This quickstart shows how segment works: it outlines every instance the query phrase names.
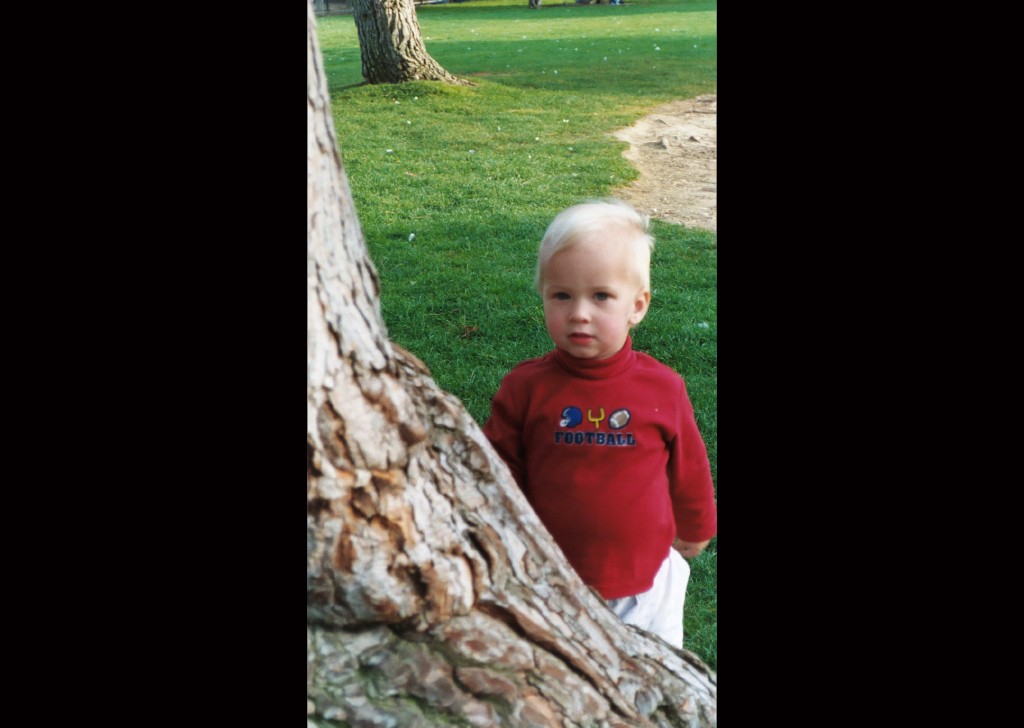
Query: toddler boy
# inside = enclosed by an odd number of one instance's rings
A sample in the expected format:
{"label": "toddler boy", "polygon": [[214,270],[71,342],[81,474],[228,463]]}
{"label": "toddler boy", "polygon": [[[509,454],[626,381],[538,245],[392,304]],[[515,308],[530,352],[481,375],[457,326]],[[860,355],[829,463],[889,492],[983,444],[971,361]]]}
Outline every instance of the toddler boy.
{"label": "toddler boy", "polygon": [[519,364],[507,374],[494,398],[484,433],[508,465],[520,488],[584,582],[596,589],[623,621],[659,635],[674,647],[683,647],[683,605],[690,568],[681,556],[696,557],[717,532],[717,510],[708,458],[682,377],[652,357],[632,349],[631,328],[642,321],[650,304],[650,254],[654,243],[645,218],[623,202],[612,200],[578,204],[560,213],[548,227],[539,249],[535,285],[542,298],[546,327],[556,349],[541,357]]}

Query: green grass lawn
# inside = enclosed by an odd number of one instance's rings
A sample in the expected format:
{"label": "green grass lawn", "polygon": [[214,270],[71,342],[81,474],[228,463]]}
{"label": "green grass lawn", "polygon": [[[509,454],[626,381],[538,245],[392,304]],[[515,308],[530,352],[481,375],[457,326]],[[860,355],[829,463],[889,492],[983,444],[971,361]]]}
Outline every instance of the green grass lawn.
{"label": "green grass lawn", "polygon": [[[525,0],[474,0],[466,3],[418,7],[417,16],[428,51],[448,72],[473,81],[474,87],[426,83],[362,86],[358,37],[351,15],[318,17],[319,34],[342,156],[366,239],[381,280],[381,305],[390,338],[420,357],[430,368],[438,384],[461,399],[473,417],[482,425],[502,376],[517,363],[550,350],[540,300],[532,288],[536,250],[546,226],[561,209],[586,199],[605,196],[637,175],[620,154],[627,146],[610,135],[661,103],[717,91],[717,2],[650,0],[624,5],[549,5],[530,11]],[[655,249],[652,259],[652,304],[647,318],[633,333],[635,347],[660,359],[684,375],[708,451],[717,488],[717,235],[654,221]],[[717,670],[717,539],[693,562],[685,616],[686,646]]]}

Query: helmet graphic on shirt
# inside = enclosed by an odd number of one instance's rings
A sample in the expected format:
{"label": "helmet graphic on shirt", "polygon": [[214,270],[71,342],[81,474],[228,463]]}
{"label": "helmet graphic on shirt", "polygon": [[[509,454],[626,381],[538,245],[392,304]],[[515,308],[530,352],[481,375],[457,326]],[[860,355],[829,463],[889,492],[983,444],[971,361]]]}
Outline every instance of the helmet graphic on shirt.
{"label": "helmet graphic on shirt", "polygon": [[582,412],[579,408],[572,406],[564,408],[561,414],[561,419],[559,423],[560,427],[574,427],[582,422]]}

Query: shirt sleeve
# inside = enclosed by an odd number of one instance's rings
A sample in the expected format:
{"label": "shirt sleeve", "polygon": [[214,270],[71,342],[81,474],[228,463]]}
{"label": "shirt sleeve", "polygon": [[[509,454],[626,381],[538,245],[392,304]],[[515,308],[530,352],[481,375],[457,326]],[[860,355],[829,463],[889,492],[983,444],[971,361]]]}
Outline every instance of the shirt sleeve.
{"label": "shirt sleeve", "polygon": [[668,465],[670,490],[678,537],[687,542],[700,542],[708,540],[717,534],[717,508],[713,481],[705,444],[697,427],[692,406],[683,382],[681,390],[678,429],[675,439],[669,443],[670,454]]}
{"label": "shirt sleeve", "polygon": [[520,489],[525,490],[525,460],[523,444],[523,427],[525,416],[525,403],[516,397],[514,385],[507,375],[492,400],[490,415],[483,428],[483,432],[497,452],[508,466]]}

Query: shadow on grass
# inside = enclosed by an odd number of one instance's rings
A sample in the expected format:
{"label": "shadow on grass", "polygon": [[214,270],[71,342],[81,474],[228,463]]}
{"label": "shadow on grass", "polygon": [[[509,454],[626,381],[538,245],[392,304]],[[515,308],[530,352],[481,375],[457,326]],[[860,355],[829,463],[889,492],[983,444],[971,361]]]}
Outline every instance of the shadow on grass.
{"label": "shadow on grass", "polygon": [[[544,20],[563,20],[568,22],[589,17],[601,17],[606,15],[625,14],[701,13],[717,10],[717,2],[679,4],[675,3],[665,3],[653,4],[628,0],[622,5],[613,6],[608,3],[577,4],[573,2],[554,2],[543,0],[541,7],[536,9],[529,8],[527,0],[523,0],[522,6],[483,6],[472,3],[457,3],[462,6],[459,10],[472,13],[472,17],[490,20],[514,20],[524,17],[544,16]],[[431,13],[451,13],[454,3],[440,3],[431,5],[421,5],[416,8],[418,17],[429,18]]]}
{"label": "shadow on grass", "polygon": [[528,41],[474,41],[468,48],[465,41],[433,41],[427,49],[437,61],[453,74],[470,78],[483,77],[503,85],[529,89],[639,96],[675,95],[683,88],[691,86],[695,94],[717,86],[716,38],[698,37],[678,38],[668,37],[655,44],[646,38],[628,37],[573,40],[558,43],[548,40]]}
{"label": "shadow on grass", "polygon": [[[451,74],[471,80],[483,78],[508,87],[569,93],[598,93],[604,95],[653,97],[697,95],[717,89],[717,64],[715,38],[666,39],[655,46],[643,38],[603,38],[585,45],[586,41],[557,44],[552,41],[474,41],[467,48],[466,41],[433,41],[428,44],[429,54]],[[366,85],[365,81],[355,81],[353,74],[361,78],[359,60],[345,68],[339,64],[329,74],[338,80],[329,86],[332,94]],[[384,89],[402,86],[380,84]],[[680,45],[688,45],[688,49],[676,49]]]}
{"label": "shadow on grass", "polygon": [[[704,13],[716,10],[717,4],[640,4],[623,6],[570,4],[542,7],[540,12],[527,8],[525,1],[522,7],[423,6],[417,10],[428,54],[450,72],[466,79],[487,78],[503,85],[521,88],[656,96],[679,96],[707,92],[717,85],[717,32],[695,36],[666,25],[662,32],[654,32],[653,18],[650,34],[634,30],[619,36],[600,35],[615,27],[608,19],[614,14],[636,18],[650,15]],[[332,93],[362,85],[358,43],[353,37],[344,49],[345,61],[325,58]],[[541,18],[544,37],[516,40],[461,37],[463,28],[478,23],[508,22],[508,28],[523,20],[514,33],[532,34]],[[495,35],[510,35],[509,30]]]}

